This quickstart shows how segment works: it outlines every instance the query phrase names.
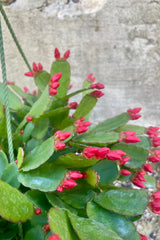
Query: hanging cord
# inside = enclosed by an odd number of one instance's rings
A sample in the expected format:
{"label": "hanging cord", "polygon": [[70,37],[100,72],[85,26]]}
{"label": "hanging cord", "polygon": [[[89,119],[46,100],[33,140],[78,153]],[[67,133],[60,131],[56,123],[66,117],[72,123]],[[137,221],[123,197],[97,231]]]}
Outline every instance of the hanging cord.
{"label": "hanging cord", "polygon": [[0,10],[3,17],[9,30],[14,41],[21,55],[29,70],[30,71],[32,71],[32,69],[29,63],[28,62],[26,57],[20,45],[14,32],[9,21],[5,12],[3,8],[1,2],[0,5]]}
{"label": "hanging cord", "polygon": [[2,31],[1,24],[1,20],[0,23],[0,49],[1,65],[2,69],[3,85],[4,97],[5,103],[6,117],[7,133],[8,141],[8,145],[10,161],[11,163],[14,162],[13,144],[12,139],[11,124],[9,108],[8,97],[7,79],[6,72],[5,58],[4,54],[3,43]]}

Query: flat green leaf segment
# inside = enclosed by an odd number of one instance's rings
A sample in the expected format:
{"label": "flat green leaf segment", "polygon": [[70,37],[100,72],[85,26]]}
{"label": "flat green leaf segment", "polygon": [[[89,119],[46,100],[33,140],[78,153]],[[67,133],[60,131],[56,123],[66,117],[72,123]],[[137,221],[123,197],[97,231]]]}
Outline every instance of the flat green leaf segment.
{"label": "flat green leaf segment", "polygon": [[48,86],[47,86],[38,100],[35,102],[30,110],[24,118],[22,122],[19,125],[16,131],[18,133],[22,127],[26,124],[27,120],[26,119],[27,116],[32,116],[33,118],[37,118],[42,115],[43,112],[47,109],[49,102],[49,93]]}
{"label": "flat green leaf segment", "polygon": [[110,131],[118,128],[122,126],[128,122],[129,120],[128,114],[127,113],[123,113],[113,118],[108,119],[95,126],[93,126],[93,127],[89,129],[89,132],[95,132],[106,131]]}
{"label": "flat green leaf segment", "polygon": [[99,222],[93,220],[80,217],[77,216],[71,213],[68,213],[71,223],[74,229],[81,240],[90,240],[88,239],[95,240],[122,240],[116,233],[109,228],[103,224]]}
{"label": "flat green leaf segment", "polygon": [[10,163],[12,164],[8,164],[6,168],[5,168],[1,177],[1,181],[2,180],[6,182],[12,186],[12,187],[19,188],[20,184],[17,178],[18,178],[18,172],[17,167],[15,163]]}
{"label": "flat green leaf segment", "polygon": [[[9,108],[12,110],[17,110],[21,108],[22,106],[21,100],[8,88],[7,91],[8,89],[8,98]],[[0,85],[0,103],[3,105],[5,105],[5,97],[3,88],[4,88],[3,84],[1,82]]]}
{"label": "flat green leaf segment", "polygon": [[32,240],[30,239],[44,240],[44,232],[41,226],[37,226],[33,228],[32,228],[28,231],[27,232],[24,238],[24,240]]}
{"label": "flat green leaf segment", "polygon": [[30,152],[28,154],[24,159],[22,166],[22,170],[24,171],[28,171],[34,169],[38,167],[48,160],[51,155],[53,154],[54,150],[54,138],[52,137],[45,141],[40,145],[36,147]]}
{"label": "flat green leaf segment", "polygon": [[34,79],[35,83],[40,90],[43,91],[47,85],[51,77],[52,76],[48,73],[44,71],[36,75]]}
{"label": "flat green leaf segment", "polygon": [[65,167],[57,166],[54,164],[44,163],[46,164],[44,164],[38,168],[28,172],[20,172],[18,178],[19,182],[21,182],[24,186],[29,187],[33,189],[37,189],[41,191],[48,192],[55,191],[60,182],[64,177],[66,170],[63,168]]}
{"label": "flat green leaf segment", "polygon": [[8,160],[6,155],[1,149],[0,152],[0,178],[2,176],[3,170],[7,167],[8,163]]}
{"label": "flat green leaf segment", "polygon": [[124,144],[118,144],[114,145],[111,149],[114,150],[118,149],[124,151],[127,155],[127,156],[131,157],[130,161],[128,161],[125,165],[128,167],[132,168],[136,168],[140,167],[144,164],[147,159],[148,155],[148,150],[143,149],[143,148],[132,145]]}
{"label": "flat green leaf segment", "polygon": [[116,190],[111,190],[107,192],[103,192],[96,196],[94,200],[97,203],[101,206],[116,213],[120,213],[119,214],[132,216],[133,215],[138,215],[143,214],[144,211],[146,207],[148,200],[148,196],[146,192],[141,190],[130,190],[122,189],[118,189]]}
{"label": "flat green leaf segment", "polygon": [[16,222],[22,221],[23,222],[31,218],[34,212],[32,203],[28,200],[29,199],[16,189],[1,180],[0,181],[0,214],[2,217],[3,218],[9,221]]}
{"label": "flat green leaf segment", "polygon": [[[94,186],[95,178],[98,174],[99,181],[97,181],[97,183],[99,187],[104,186],[111,183],[115,180],[116,180],[119,175],[117,167],[117,164],[115,162],[107,160],[102,160],[98,162],[87,171],[87,177],[86,181],[93,186]],[[94,170],[95,174],[91,173],[93,174],[91,176],[90,170]],[[89,177],[88,175],[89,173]]]}
{"label": "flat green leaf segment", "polygon": [[131,131],[135,131],[137,135],[140,135],[145,133],[145,129],[147,128],[141,126],[133,125],[131,125],[127,124],[123,126],[116,129],[116,131],[120,132]]}
{"label": "flat green leaf segment", "polygon": [[94,145],[96,144],[98,146],[106,146],[108,144],[114,143],[118,141],[119,137],[120,139],[119,133],[115,132],[99,132],[95,131],[97,132],[91,132],[83,134],[80,135],[75,137],[74,140],[76,142],[88,144]]}
{"label": "flat green leaf segment", "polygon": [[81,156],[82,155],[77,155],[73,153],[69,153],[71,154],[68,154],[61,156],[57,159],[56,159],[54,163],[58,165],[60,165],[64,166],[68,168],[79,168],[88,167],[94,165],[97,161],[98,160],[91,159],[87,159]]}
{"label": "flat green leaf segment", "polygon": [[51,208],[48,215],[49,220],[49,224],[51,229],[54,233],[58,234],[62,240],[78,240],[77,236],[76,235],[73,230],[67,215],[66,213],[67,212],[62,209],[57,209]]}
{"label": "flat green leaf segment", "polygon": [[61,98],[65,97],[68,91],[68,89],[70,82],[70,67],[69,62],[61,60],[63,61],[59,61],[53,62],[51,69],[51,76],[52,76],[57,73],[62,72],[62,76],[60,80],[59,81],[60,85],[57,90],[57,95],[55,95],[59,98]]}
{"label": "flat green leaf segment", "polygon": [[81,101],[79,105],[74,114],[74,118],[77,119],[78,119],[85,116],[93,109],[97,102],[97,99],[94,97],[89,95],[85,95]]}
{"label": "flat green leaf segment", "polygon": [[90,201],[94,198],[95,194],[94,190],[82,188],[80,190],[77,186],[77,189],[71,189],[68,191],[57,194],[59,197],[61,199],[67,204],[75,208],[80,209],[85,208],[88,201]]}
{"label": "flat green leaf segment", "polygon": [[101,223],[105,225],[110,229],[114,231],[119,236],[124,240],[140,240],[140,236],[136,231],[135,227],[131,222],[126,219],[126,217],[115,213],[107,210],[101,207],[97,204],[93,202],[89,202],[87,205],[87,214],[89,218],[96,221]]}
{"label": "flat green leaf segment", "polygon": [[146,174],[144,177],[145,177],[146,181],[145,183],[144,181],[144,185],[147,187],[145,188],[155,189],[156,191],[157,188],[156,179],[152,176]]}

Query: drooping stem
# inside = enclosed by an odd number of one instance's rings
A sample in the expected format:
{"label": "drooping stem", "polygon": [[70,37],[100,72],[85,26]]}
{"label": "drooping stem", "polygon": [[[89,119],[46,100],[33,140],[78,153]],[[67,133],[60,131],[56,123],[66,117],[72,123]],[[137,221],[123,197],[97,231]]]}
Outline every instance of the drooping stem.
{"label": "drooping stem", "polygon": [[8,28],[15,43],[21,55],[29,70],[30,71],[32,71],[32,69],[22,49],[19,43],[15,34],[11,25],[5,12],[3,8],[1,2],[0,5],[0,11],[5,21]]}
{"label": "drooping stem", "polygon": [[12,139],[11,124],[9,108],[8,95],[7,79],[6,72],[5,58],[4,53],[3,42],[2,31],[1,24],[1,20],[0,23],[0,49],[1,65],[2,70],[3,84],[3,88],[5,104],[6,118],[7,133],[8,141],[9,156],[11,164],[13,162],[14,162],[13,144]]}

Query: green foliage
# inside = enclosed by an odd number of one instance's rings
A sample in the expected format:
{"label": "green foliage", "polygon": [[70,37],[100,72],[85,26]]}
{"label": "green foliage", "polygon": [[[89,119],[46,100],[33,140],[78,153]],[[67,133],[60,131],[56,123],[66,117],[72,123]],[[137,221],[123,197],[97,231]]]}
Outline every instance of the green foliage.
{"label": "green foliage", "polygon": [[[146,129],[140,126],[127,124],[130,118],[127,112],[106,120],[96,125],[88,126],[89,116],[98,99],[90,94],[95,90],[90,87],[91,82],[85,80],[82,89],[68,94],[68,89],[70,82],[70,65],[64,58],[53,62],[50,74],[43,70],[33,77],[38,89],[37,97],[30,93],[25,93],[17,86],[12,84],[9,90],[9,105],[11,113],[11,126],[14,133],[13,139],[15,163],[8,163],[8,152],[6,122],[3,92],[0,98],[0,182],[0,237],[5,240],[32,240],[36,239],[47,240],[53,233],[58,235],[63,240],[140,240],[140,235],[136,230],[133,222],[140,219],[147,206],[148,200],[147,188],[156,191],[156,179],[150,174],[145,174],[144,186],[146,191],[130,188],[122,188],[120,182],[128,181],[133,182],[139,171],[143,169],[143,165],[148,162],[149,150],[152,150],[151,142],[146,134]],[[62,77],[57,81],[61,84],[57,89],[57,94],[51,96],[49,92],[51,87],[51,77],[57,73],[62,73]],[[134,131],[142,141],[133,143],[126,143],[123,137],[125,131]],[[69,110],[67,99],[81,93],[82,98],[76,110]],[[120,174],[122,169],[132,172],[128,177]],[[42,212],[38,215],[34,214],[34,208],[40,208]],[[46,233],[44,230],[44,225],[49,224],[50,228]],[[127,162],[122,165],[124,157],[130,157]],[[117,150],[123,151],[126,156],[120,156]],[[28,116],[34,117],[32,121],[27,121]],[[0,83],[0,91],[2,92],[4,86]],[[24,97],[23,106],[19,97]],[[119,187],[114,186],[118,179]],[[77,132],[79,127],[82,133]],[[66,137],[66,132],[71,132]]]}

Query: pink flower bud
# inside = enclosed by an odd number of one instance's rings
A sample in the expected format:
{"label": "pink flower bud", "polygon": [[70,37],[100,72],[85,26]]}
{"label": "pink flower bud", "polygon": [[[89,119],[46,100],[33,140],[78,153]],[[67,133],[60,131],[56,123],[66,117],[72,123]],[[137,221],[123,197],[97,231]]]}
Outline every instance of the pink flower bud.
{"label": "pink flower bud", "polygon": [[43,67],[41,63],[38,63],[38,66],[39,72],[43,71]]}
{"label": "pink flower bud", "polygon": [[51,87],[49,88],[57,89],[59,87],[60,83],[58,82],[54,82],[49,85]]}
{"label": "pink flower bud", "polygon": [[131,172],[125,169],[121,169],[119,173],[122,175],[127,176],[131,174]]}
{"label": "pink flower bud", "polygon": [[20,130],[20,134],[23,134],[24,132],[24,130]]}
{"label": "pink flower bud", "polygon": [[46,232],[50,230],[50,228],[49,224],[47,224],[43,227],[43,231]]}
{"label": "pink flower bud", "polygon": [[106,158],[107,154],[110,150],[110,149],[106,147],[101,147],[103,148],[99,148],[95,154],[97,160],[98,159],[102,159]]}
{"label": "pink flower bud", "polygon": [[69,174],[69,178],[75,180],[73,179],[78,179],[83,178],[83,174],[79,173],[81,172],[75,171],[69,171],[68,174]]}
{"label": "pink flower bud", "polygon": [[63,58],[65,59],[65,60],[69,58],[70,54],[70,50],[67,50],[64,54]]}
{"label": "pink flower bud", "polygon": [[141,108],[135,108],[133,109],[128,109],[127,112],[129,116],[130,120],[136,120],[142,116],[137,114],[138,113],[141,111]]}
{"label": "pink flower bud", "polygon": [[137,138],[139,137],[133,136],[126,136],[125,141],[127,143],[134,143],[142,141],[140,140],[142,139]]}
{"label": "pink flower bud", "polygon": [[70,90],[73,86],[71,83],[68,88]]}
{"label": "pink flower bud", "polygon": [[158,191],[156,192],[151,195],[151,199],[156,200],[160,200],[160,191]]}
{"label": "pink flower bud", "polygon": [[76,132],[79,134],[83,133],[89,130],[88,129],[87,127],[79,127]]}
{"label": "pink flower bud", "polygon": [[153,171],[153,170],[150,164],[145,164],[144,163],[143,168],[146,172],[148,172],[152,173]]}
{"label": "pink flower bud", "polygon": [[59,135],[59,140],[62,141],[63,141],[69,137],[70,137],[71,133],[72,132],[66,132],[62,133],[62,131]]}
{"label": "pink flower bud", "polygon": [[33,62],[32,66],[33,72],[38,72],[38,68],[35,62]]}
{"label": "pink flower bud", "polygon": [[56,142],[54,147],[56,151],[57,150],[62,150],[65,146],[65,144],[61,142]]}
{"label": "pink flower bud", "polygon": [[62,72],[60,72],[55,74],[51,77],[50,81],[52,82],[56,82],[59,81],[62,76]]}
{"label": "pink flower bud", "polygon": [[91,125],[91,122],[87,121],[88,122],[80,122],[79,126],[82,127],[87,127]]}
{"label": "pink flower bud", "polygon": [[13,161],[17,164],[18,161],[17,160]]}
{"label": "pink flower bud", "polygon": [[130,157],[123,157],[125,158],[121,158],[120,161],[120,165],[123,165],[131,159]]}
{"label": "pink flower bud", "polygon": [[55,50],[54,55],[56,60],[59,60],[60,58],[60,53],[58,49],[59,48],[55,48]]}
{"label": "pink flower bud", "polygon": [[91,84],[90,87],[91,89],[95,89],[96,88],[96,84]]}
{"label": "pink flower bud", "polygon": [[103,84],[99,83],[97,83],[96,86],[97,89],[104,89],[105,87]]}
{"label": "pink flower bud", "polygon": [[62,239],[58,236],[60,235],[55,234],[51,236],[47,239],[50,240],[60,240]]}
{"label": "pink flower bud", "polygon": [[116,151],[112,150],[111,150],[107,153],[106,158],[107,156],[108,160],[117,161],[115,160],[120,160],[121,158],[122,157],[118,154],[117,153]]}
{"label": "pink flower bud", "polygon": [[141,239],[139,240],[148,240],[148,238],[144,235],[140,234]]}
{"label": "pink flower bud", "polygon": [[157,200],[155,200],[149,203],[149,208],[150,206],[151,211],[160,211],[160,203],[159,199]]}
{"label": "pink flower bud", "polygon": [[35,212],[36,215],[40,215],[41,213],[41,209],[40,208],[36,208],[35,211]]}
{"label": "pink flower bud", "polygon": [[85,148],[82,154],[84,157],[89,159],[96,156],[97,152],[98,152],[98,148],[97,147],[93,147],[89,146],[90,147]]}
{"label": "pink flower bud", "polygon": [[63,182],[63,188],[67,189],[69,188],[73,188],[78,184],[72,179],[64,179]]}
{"label": "pink flower bud", "polygon": [[52,87],[49,91],[49,95],[52,96],[56,95],[57,94],[57,90],[53,88]]}
{"label": "pink flower bud", "polygon": [[31,77],[35,76],[34,75],[34,73],[32,72],[27,72],[23,74],[26,76]]}
{"label": "pink flower bud", "polygon": [[78,107],[78,103],[77,102],[73,102],[68,104],[68,108],[72,109],[76,109]]}
{"label": "pink flower bud", "polygon": [[137,186],[141,188],[145,188],[145,186],[140,180],[136,178],[136,179],[133,180],[132,183]]}
{"label": "pink flower bud", "polygon": [[113,150],[121,157],[122,157],[126,155],[126,153],[121,150]]}
{"label": "pink flower bud", "polygon": [[29,92],[29,89],[26,87],[24,87],[24,92],[27,93]]}
{"label": "pink flower bud", "polygon": [[153,163],[158,162],[160,161],[160,159],[158,157],[154,156],[150,156],[149,155],[148,160]]}
{"label": "pink flower bud", "polygon": [[95,77],[91,77],[93,76],[92,72],[91,74],[89,74],[86,80],[92,83],[95,82]]}
{"label": "pink flower bud", "polygon": [[59,184],[56,190],[59,192],[63,192],[63,187],[60,185]]}
{"label": "pink flower bud", "polygon": [[89,94],[92,96],[96,98],[99,98],[103,96],[105,94],[103,92],[96,90],[91,93]]}
{"label": "pink flower bud", "polygon": [[32,121],[33,119],[33,117],[31,116],[27,116],[26,119],[28,122]]}

